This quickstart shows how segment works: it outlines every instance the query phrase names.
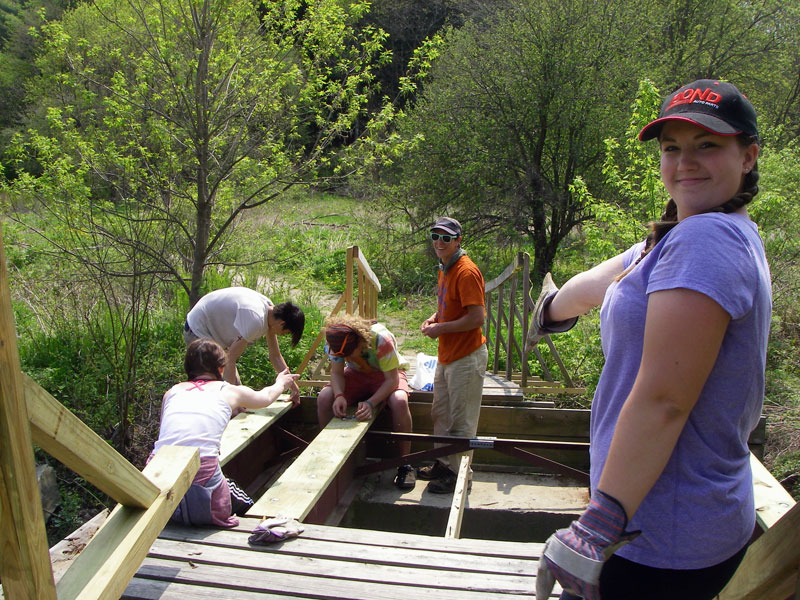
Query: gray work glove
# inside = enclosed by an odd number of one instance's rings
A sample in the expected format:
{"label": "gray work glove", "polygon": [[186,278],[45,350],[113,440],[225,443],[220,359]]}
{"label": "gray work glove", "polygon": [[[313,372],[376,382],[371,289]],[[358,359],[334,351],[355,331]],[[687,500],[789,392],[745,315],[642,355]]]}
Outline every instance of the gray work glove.
{"label": "gray work glove", "polygon": [[545,326],[544,317],[546,309],[550,304],[557,293],[559,289],[554,283],[551,275],[548,271],[544,278],[540,294],[534,308],[532,319],[528,332],[525,347],[525,352],[531,352],[542,338],[546,334],[566,332],[573,327],[577,321],[577,317],[556,322],[548,322]]}
{"label": "gray work glove", "polygon": [[536,600],[547,600],[557,579],[565,591],[578,595],[585,600],[600,600],[599,581],[603,565],[614,552],[638,536],[640,531],[626,532],[628,521],[625,510],[617,499],[597,489],[592,496],[589,506],[579,519],[571,524],[569,528],[560,529],[548,538],[540,561],[536,579]]}

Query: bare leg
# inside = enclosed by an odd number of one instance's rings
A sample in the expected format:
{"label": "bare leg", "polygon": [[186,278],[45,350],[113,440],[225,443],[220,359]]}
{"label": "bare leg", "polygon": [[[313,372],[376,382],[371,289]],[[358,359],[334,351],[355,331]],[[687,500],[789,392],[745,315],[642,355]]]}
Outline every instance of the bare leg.
{"label": "bare leg", "polygon": [[333,411],[332,406],[334,398],[333,395],[333,388],[330,386],[326,386],[319,392],[317,399],[317,412],[318,422],[320,429],[324,428],[333,417]]}
{"label": "bare leg", "polygon": [[[412,419],[408,403],[408,394],[400,390],[395,390],[387,400],[391,414],[392,419],[393,431],[401,433],[411,433],[412,429]],[[398,448],[402,456],[406,456],[410,453],[411,445],[410,441],[398,442]]]}

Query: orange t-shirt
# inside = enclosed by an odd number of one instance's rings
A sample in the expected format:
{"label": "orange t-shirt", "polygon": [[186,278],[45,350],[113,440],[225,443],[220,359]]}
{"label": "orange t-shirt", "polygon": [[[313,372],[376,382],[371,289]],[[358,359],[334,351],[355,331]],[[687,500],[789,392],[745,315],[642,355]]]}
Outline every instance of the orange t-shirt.
{"label": "orange t-shirt", "polygon": [[[463,255],[446,272],[440,270],[439,277],[437,322],[454,321],[466,314],[468,306],[477,305],[484,306],[484,279],[480,270],[468,256]],[[443,364],[451,363],[470,354],[479,348],[486,340],[482,333],[482,329],[479,327],[472,330],[453,333],[444,333],[438,337],[438,361]]]}

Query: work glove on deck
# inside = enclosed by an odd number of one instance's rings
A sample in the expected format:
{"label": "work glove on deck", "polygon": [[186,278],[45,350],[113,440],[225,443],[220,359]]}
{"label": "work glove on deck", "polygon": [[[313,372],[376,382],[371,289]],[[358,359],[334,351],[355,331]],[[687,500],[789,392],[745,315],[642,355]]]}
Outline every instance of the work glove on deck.
{"label": "work glove on deck", "polygon": [[559,289],[554,283],[551,275],[548,271],[544,278],[540,294],[535,305],[530,326],[525,345],[525,351],[529,352],[533,350],[544,335],[548,334],[565,332],[572,328],[577,322],[578,317],[555,322],[544,323],[544,316],[546,309],[550,304],[557,293]]}
{"label": "work glove on deck", "polygon": [[573,522],[569,528],[557,530],[547,541],[539,565],[536,581],[536,600],[547,600],[557,579],[565,590],[581,596],[586,600],[600,600],[599,589],[599,578],[604,562],[618,549],[636,537],[640,532],[626,532],[627,518],[624,508],[615,498],[598,490],[593,495],[588,507],[579,520]]}

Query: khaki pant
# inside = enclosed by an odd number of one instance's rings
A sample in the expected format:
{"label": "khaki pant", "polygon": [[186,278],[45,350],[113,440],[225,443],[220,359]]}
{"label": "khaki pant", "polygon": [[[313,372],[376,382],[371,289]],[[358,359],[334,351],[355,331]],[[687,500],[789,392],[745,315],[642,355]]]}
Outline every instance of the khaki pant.
{"label": "khaki pant", "polygon": [[[434,425],[434,435],[443,435],[475,438],[479,418],[484,377],[488,360],[488,350],[485,343],[472,353],[449,364],[438,364],[435,372],[432,407],[431,412]],[[445,466],[449,466],[454,472],[458,472],[462,454],[455,454],[439,459]],[[438,448],[444,444],[435,444]],[[471,450],[467,454],[471,455]]]}

